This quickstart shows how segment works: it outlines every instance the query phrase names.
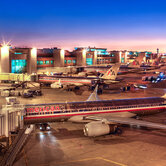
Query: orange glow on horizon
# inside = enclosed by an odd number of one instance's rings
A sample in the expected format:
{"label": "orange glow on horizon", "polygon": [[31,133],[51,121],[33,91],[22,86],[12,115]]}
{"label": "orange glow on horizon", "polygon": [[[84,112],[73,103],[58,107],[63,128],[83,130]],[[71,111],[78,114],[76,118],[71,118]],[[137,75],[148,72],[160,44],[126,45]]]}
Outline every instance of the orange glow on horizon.
{"label": "orange glow on horizon", "polygon": [[[166,44],[166,39],[122,39],[108,40],[110,39],[94,40],[92,39],[88,41],[88,39],[86,40],[76,40],[72,39],[74,40],[64,40],[64,42],[60,44],[58,41],[55,41],[53,45],[46,41],[47,42],[41,43],[40,41],[37,43],[35,42],[36,47],[39,48],[51,48],[55,47],[62,48],[65,50],[69,50],[71,51],[76,47],[86,47],[90,46],[90,47],[107,48],[108,51],[114,50],[118,50],[137,51],[150,51],[154,53],[158,52],[157,51],[157,48],[159,48],[160,53],[166,53],[166,47],[165,42]],[[32,47],[30,46],[34,45],[33,40],[31,44],[28,41],[27,44],[24,40],[23,45],[23,46]],[[17,43],[18,48],[19,47],[19,43]]]}

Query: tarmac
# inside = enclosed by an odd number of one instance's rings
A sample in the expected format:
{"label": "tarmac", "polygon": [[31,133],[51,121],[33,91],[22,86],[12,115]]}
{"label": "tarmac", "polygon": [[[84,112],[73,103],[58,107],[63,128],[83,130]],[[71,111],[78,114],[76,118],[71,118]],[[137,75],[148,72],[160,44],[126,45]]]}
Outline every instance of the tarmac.
{"label": "tarmac", "polygon": [[[121,126],[124,132],[120,135],[109,135],[92,138],[84,136],[82,129],[85,124],[79,124],[68,122],[58,122],[54,123],[50,123],[51,129],[50,131],[39,131],[39,129],[35,130],[15,161],[14,166],[84,166],[132,166],[166,166],[166,131],[146,128],[133,128],[129,126]],[[48,103],[72,101],[85,101],[89,96],[91,92],[89,91],[82,91],[79,95],[71,91],[67,92],[62,89],[49,89],[43,89],[44,95],[40,97],[28,98],[27,99],[19,97],[19,101],[24,104],[33,103]],[[101,95],[99,96],[101,100],[105,100],[125,98],[131,98],[160,96],[165,95],[166,89],[149,89],[139,89],[128,92],[114,91],[106,91]],[[164,112],[159,114],[142,117],[143,120],[159,123],[166,124],[166,112]],[[1,105],[4,104],[5,98],[0,100]]]}

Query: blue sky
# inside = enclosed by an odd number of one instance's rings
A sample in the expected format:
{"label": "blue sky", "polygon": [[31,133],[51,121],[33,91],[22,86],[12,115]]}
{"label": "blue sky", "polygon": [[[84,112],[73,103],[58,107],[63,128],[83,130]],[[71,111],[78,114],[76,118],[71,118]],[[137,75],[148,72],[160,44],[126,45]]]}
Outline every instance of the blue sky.
{"label": "blue sky", "polygon": [[166,9],[165,11],[166,2],[160,0],[156,1],[144,0],[102,0],[104,1],[94,0],[89,1],[87,0],[63,0],[59,1],[53,0],[39,0],[31,0],[24,2],[19,0],[15,1],[7,0],[9,1],[2,1],[0,8],[0,39],[11,40],[12,44],[17,46],[50,47],[57,46],[62,48],[71,49],[77,46],[87,46],[106,47],[110,50],[115,49],[122,50],[120,49],[137,50],[156,50],[157,47],[166,52]]}

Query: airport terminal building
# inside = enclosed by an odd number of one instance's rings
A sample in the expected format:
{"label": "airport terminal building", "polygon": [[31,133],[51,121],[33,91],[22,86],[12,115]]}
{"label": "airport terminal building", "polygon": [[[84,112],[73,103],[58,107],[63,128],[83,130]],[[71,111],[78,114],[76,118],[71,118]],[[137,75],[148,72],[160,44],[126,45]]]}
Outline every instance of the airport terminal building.
{"label": "airport terminal building", "polygon": [[45,48],[41,49],[29,48],[24,48],[5,46],[0,46],[0,72],[3,73],[26,73],[30,74],[32,73],[36,73],[38,69],[42,69],[48,67],[58,67],[77,66],[100,65],[106,65],[114,63],[125,63],[129,62],[138,61],[138,63],[142,63],[142,61],[146,61],[153,54],[150,52],[145,52],[121,51],[109,51],[108,52],[106,48],[86,47],[88,48],[78,47],[76,48],[72,51],[65,50],[57,48]]}

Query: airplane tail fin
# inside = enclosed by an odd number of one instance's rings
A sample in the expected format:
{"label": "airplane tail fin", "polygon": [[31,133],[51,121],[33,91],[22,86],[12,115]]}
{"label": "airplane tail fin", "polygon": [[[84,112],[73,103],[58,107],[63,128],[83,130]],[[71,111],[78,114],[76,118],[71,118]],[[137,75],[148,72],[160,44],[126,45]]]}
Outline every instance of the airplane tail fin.
{"label": "airplane tail fin", "polygon": [[61,79],[59,79],[58,82],[59,85],[61,85]]}
{"label": "airplane tail fin", "polygon": [[165,99],[166,99],[166,94],[162,95],[164,96],[160,96]]}
{"label": "airplane tail fin", "polygon": [[108,79],[115,80],[117,76],[120,66],[120,64],[116,64],[110,68],[101,78],[104,79]]}
{"label": "airplane tail fin", "polygon": [[98,88],[98,84],[97,84],[94,90],[91,94],[87,100],[88,101],[100,101],[100,99],[97,94]]}

